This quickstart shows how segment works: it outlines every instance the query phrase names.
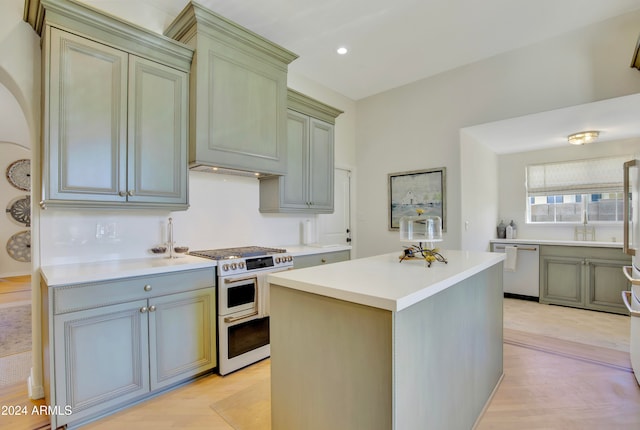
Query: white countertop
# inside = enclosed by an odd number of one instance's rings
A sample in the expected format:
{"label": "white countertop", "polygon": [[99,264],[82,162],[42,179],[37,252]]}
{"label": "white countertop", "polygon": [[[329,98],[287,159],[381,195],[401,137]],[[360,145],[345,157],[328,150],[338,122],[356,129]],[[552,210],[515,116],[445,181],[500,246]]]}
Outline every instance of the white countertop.
{"label": "white countertop", "polygon": [[489,242],[493,243],[516,244],[527,244],[550,245],[575,246],[594,247],[623,248],[623,242],[584,241],[568,240],[556,240],[534,239],[493,239]]}
{"label": "white countertop", "polygon": [[115,279],[136,276],[141,276],[165,273],[177,271],[211,267],[216,267],[216,261],[193,256],[186,255],[176,258],[156,257],[128,260],[119,260],[89,263],[57,265],[40,267],[40,271],[46,283],[50,287]]}
{"label": "white countertop", "polygon": [[505,254],[499,253],[473,252],[446,250],[441,252],[449,263],[434,262],[431,267],[425,267],[425,260],[406,260],[399,262],[400,251],[394,253],[272,274],[267,277],[270,282],[289,288],[392,311],[400,311],[504,260]]}
{"label": "white countertop", "polygon": [[[93,282],[137,276],[143,276],[185,270],[216,266],[218,261],[187,255],[171,259],[164,256],[159,256],[137,259],[82,263],[45,266],[41,267],[40,271],[47,285],[51,287],[81,283]],[[345,245],[311,246],[297,245],[293,246],[278,246],[287,250],[292,256],[317,254],[347,250],[351,250],[351,246]]]}

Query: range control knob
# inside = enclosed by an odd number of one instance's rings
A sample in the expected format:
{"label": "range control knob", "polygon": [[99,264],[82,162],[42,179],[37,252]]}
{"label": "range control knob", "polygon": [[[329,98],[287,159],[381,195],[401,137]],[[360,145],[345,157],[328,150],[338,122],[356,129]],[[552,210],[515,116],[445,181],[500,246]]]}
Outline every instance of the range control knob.
{"label": "range control knob", "polygon": [[292,256],[288,256],[287,259],[288,262],[292,262],[293,260]]}
{"label": "range control knob", "polygon": [[222,267],[223,271],[228,271],[229,269],[229,264],[224,263]]}
{"label": "range control knob", "polygon": [[236,270],[237,268],[237,262],[236,264],[235,262],[231,264],[231,268],[232,270]]}
{"label": "range control knob", "polygon": [[275,262],[276,264],[280,264],[281,260],[280,257],[275,257]]}
{"label": "range control knob", "polygon": [[239,261],[238,266],[240,269],[244,269],[245,265],[245,263],[244,262],[240,262]]}

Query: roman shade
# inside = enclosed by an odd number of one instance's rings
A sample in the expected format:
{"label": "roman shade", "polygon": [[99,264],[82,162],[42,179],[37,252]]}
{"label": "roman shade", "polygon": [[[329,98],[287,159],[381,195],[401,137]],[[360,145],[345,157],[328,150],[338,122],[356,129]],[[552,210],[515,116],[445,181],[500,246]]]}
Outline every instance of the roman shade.
{"label": "roman shade", "polygon": [[538,196],[580,194],[593,194],[622,192],[623,186],[623,163],[633,157],[629,156],[611,157],[532,165],[526,167],[526,186],[528,196]]}

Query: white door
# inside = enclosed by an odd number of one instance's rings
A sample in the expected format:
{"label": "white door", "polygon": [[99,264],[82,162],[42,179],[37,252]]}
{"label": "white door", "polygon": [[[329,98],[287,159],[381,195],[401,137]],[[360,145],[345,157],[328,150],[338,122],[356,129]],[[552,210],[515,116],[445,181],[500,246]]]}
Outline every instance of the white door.
{"label": "white door", "polygon": [[344,245],[351,244],[350,209],[350,187],[351,171],[346,169],[336,168],[334,175],[334,212],[331,214],[322,214],[318,215],[318,231],[319,243],[323,245]]}

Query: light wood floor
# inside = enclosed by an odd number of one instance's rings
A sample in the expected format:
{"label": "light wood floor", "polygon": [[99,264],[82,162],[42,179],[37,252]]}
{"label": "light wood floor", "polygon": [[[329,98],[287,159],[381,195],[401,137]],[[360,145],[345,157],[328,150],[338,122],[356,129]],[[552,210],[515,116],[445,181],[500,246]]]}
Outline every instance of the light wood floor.
{"label": "light wood floor", "polygon": [[[629,317],[546,305],[505,298],[505,333],[520,334],[522,341],[506,342],[504,348],[504,378],[478,425],[477,430],[494,430],[560,429],[565,430],[640,429],[640,389],[628,365]],[[115,428],[209,430],[270,430],[270,409],[268,389],[271,362],[267,359],[225,377],[211,375],[86,426],[86,430],[103,430]],[[39,429],[46,424],[46,416],[9,417],[0,415],[0,428],[10,430]],[[26,385],[0,391],[0,405],[35,404],[26,398]],[[588,359],[572,351],[586,350],[590,353]],[[535,337],[540,342],[527,342]]]}
{"label": "light wood floor", "polygon": [[26,276],[22,276],[9,278],[0,278],[0,305],[13,302],[24,301],[31,301],[31,284],[30,276]]}
{"label": "light wood floor", "polygon": [[[5,430],[16,430],[39,429],[48,427],[48,417],[44,415],[33,414],[33,407],[38,408],[45,403],[42,400],[36,401],[29,400],[28,395],[26,381],[25,383],[6,387],[0,387],[0,408],[6,408],[0,410],[0,429]],[[15,302],[25,302],[31,300],[31,280],[29,275],[9,278],[0,278],[0,306],[9,304]],[[9,412],[24,411],[26,407],[27,415],[22,415],[11,414]],[[14,410],[8,410],[11,406]]]}

